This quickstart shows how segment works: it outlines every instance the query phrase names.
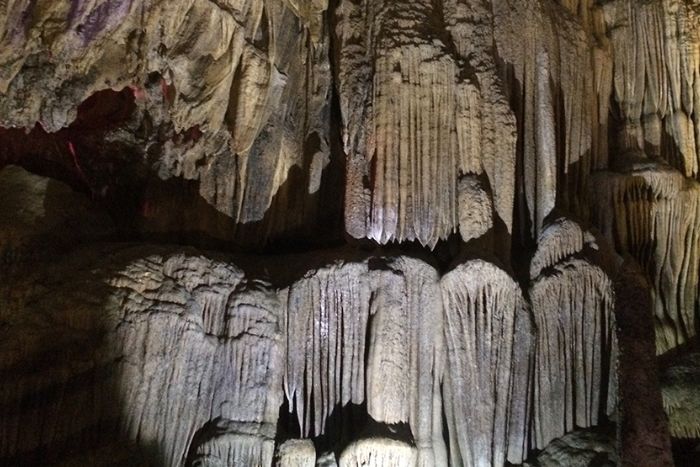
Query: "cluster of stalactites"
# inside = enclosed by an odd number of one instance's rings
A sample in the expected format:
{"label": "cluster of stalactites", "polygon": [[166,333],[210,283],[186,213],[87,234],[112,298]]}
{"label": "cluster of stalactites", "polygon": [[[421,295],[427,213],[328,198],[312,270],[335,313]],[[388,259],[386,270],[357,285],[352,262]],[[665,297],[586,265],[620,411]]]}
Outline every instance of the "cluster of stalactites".
{"label": "cluster of stalactites", "polygon": [[[276,294],[267,285],[248,280],[238,267],[201,256],[174,253],[153,248],[119,246],[108,249],[108,256],[99,248],[79,251],[68,263],[48,267],[25,281],[33,305],[20,301],[2,302],[2,314],[20,334],[10,333],[7,341],[13,346],[32,335],[15,357],[21,362],[61,348],[50,369],[39,367],[17,373],[0,387],[0,463],[14,464],[29,455],[47,450],[61,454],[64,445],[74,442],[94,449],[96,442],[152,447],[165,465],[183,465],[187,457],[221,458],[228,465],[262,465],[271,463],[278,415],[283,396],[281,371],[283,352],[281,308]],[[53,326],[39,330],[26,317],[26,306],[50,320]],[[53,281],[54,289],[39,288],[33,281],[47,282],[42,273]],[[3,360],[12,366],[12,360],[3,348]],[[1,371],[14,373],[10,366]]]}
{"label": "cluster of stalactites", "polygon": [[374,420],[389,425],[408,423],[415,441],[417,457],[422,465],[441,464],[444,457],[439,390],[442,318],[436,271],[421,261],[401,257],[390,259],[376,259],[353,263],[339,263],[309,273],[285,291],[288,321],[287,330],[287,359],[285,390],[292,409],[296,411],[302,435],[318,436],[326,432],[326,422],[333,411],[349,404],[367,404],[367,412]]}
{"label": "cluster of stalactites", "polygon": [[596,222],[607,239],[620,251],[631,254],[643,267],[651,281],[657,352],[662,353],[686,342],[695,335],[699,299],[697,286],[700,261],[700,185],[667,166],[658,164],[647,164],[625,174],[606,172],[595,176],[595,190],[592,194]]}
{"label": "cluster of stalactites", "polygon": [[623,122],[617,143],[621,150],[642,152],[649,156],[662,157],[689,177],[697,177],[699,172],[700,144],[700,10],[690,2],[667,0],[640,3],[629,0],[618,0],[606,6],[606,17],[615,56],[614,83],[614,94]]}
{"label": "cluster of stalactites", "polygon": [[[348,159],[345,216],[347,233],[358,238],[370,238],[380,243],[393,241],[416,240],[430,248],[459,229],[467,240],[483,234],[493,225],[493,216],[497,215],[509,230],[511,225],[515,161],[515,123],[491,68],[478,76],[469,74],[469,66],[448,38],[440,39],[444,34],[436,29],[431,18],[447,15],[432,2],[391,2],[367,0],[358,4],[348,1],[341,2],[336,12],[336,30],[339,36],[338,88],[343,121],[343,139]],[[470,196],[474,189],[488,208],[474,222],[463,214],[474,204]],[[463,176],[478,176],[482,174],[491,182],[479,186],[461,181]]]}
{"label": "cluster of stalactites", "polygon": [[[489,465],[523,461],[531,446],[542,447],[576,427],[596,426],[600,413],[610,413],[616,404],[616,341],[614,329],[612,284],[602,270],[585,259],[585,248],[596,248],[592,236],[571,220],[559,218],[544,230],[532,264],[531,306],[524,298],[519,286],[507,273],[489,262],[474,259],[456,267],[438,282],[436,271],[422,262],[402,257],[332,265],[312,272],[285,291],[288,317],[287,395],[304,434],[316,436],[326,433],[329,414],[343,405],[367,403],[368,415],[385,424],[408,423],[416,443],[418,464]],[[449,449],[445,452],[440,439],[443,410],[447,418]]]}
{"label": "cluster of stalactites", "polygon": [[447,356],[445,378],[443,386],[445,411],[449,433],[451,465],[467,465],[480,466],[503,465],[506,461],[520,463],[527,454],[529,401],[531,392],[531,362],[534,340],[534,327],[518,284],[501,269],[485,261],[473,260],[459,266],[444,277],[441,282],[444,306],[446,351]]}

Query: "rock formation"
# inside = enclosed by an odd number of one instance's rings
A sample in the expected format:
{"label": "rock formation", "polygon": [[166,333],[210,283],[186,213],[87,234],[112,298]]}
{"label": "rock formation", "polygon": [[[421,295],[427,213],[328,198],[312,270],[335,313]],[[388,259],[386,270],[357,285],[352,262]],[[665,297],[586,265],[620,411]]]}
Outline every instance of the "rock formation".
{"label": "rock formation", "polygon": [[596,463],[668,466],[700,437],[692,416],[700,405],[694,367],[700,319],[700,1],[696,0],[0,0],[0,465],[420,466],[585,465]]}
{"label": "rock formation", "polygon": [[592,465],[609,466],[618,465],[618,460],[614,445],[614,437],[612,433],[600,432],[588,430],[575,431],[555,440],[551,443],[530,462],[525,462],[523,466],[555,467],[559,466],[584,467]]}
{"label": "rock formation", "polygon": [[[235,266],[198,255],[166,252],[157,247],[116,247],[108,245],[76,251],[71,259],[12,280],[2,296],[3,322],[3,408],[0,458],[7,464],[33,462],[48,453],[49,461],[73,445],[112,437],[152,448],[167,466],[184,461],[190,444],[193,456],[215,453],[225,459],[239,459],[248,464],[272,462],[275,428],[283,393],[281,388],[283,347],[280,307],[276,295],[260,283],[248,280]],[[35,325],[43,320],[53,323],[48,327]]]}
{"label": "rock formation", "polygon": [[600,414],[611,413],[615,406],[617,390],[616,385],[617,342],[613,312],[614,294],[611,281],[601,269],[574,255],[583,252],[584,234],[577,224],[565,219],[553,223],[543,231],[531,267],[532,281],[530,295],[537,332],[534,363],[535,367],[533,433],[534,445],[542,449],[553,439],[578,427],[590,427],[598,424]]}
{"label": "rock formation", "polygon": [[450,438],[450,465],[503,465],[506,461],[521,462],[527,453],[531,391],[532,354],[535,332],[530,313],[517,283],[502,270],[492,264],[479,260],[471,260],[445,275],[441,282],[445,314],[445,334],[447,354],[444,389],[445,395],[445,408]]}
{"label": "rock formation", "polygon": [[700,408],[699,401],[700,381],[698,377],[700,357],[696,352],[677,359],[662,372],[662,392],[664,408],[668,415],[671,434],[677,438],[691,439],[700,437],[700,424],[698,414]]}
{"label": "rock formation", "polygon": [[327,419],[338,406],[366,403],[368,416],[387,425],[409,424],[415,440],[421,465],[444,464],[444,453],[439,386],[442,362],[442,310],[436,271],[425,263],[411,258],[393,258],[370,258],[366,261],[331,265],[308,273],[288,289],[287,295],[288,343],[287,372],[285,380],[286,393],[297,412],[302,433],[318,436],[324,432]]}

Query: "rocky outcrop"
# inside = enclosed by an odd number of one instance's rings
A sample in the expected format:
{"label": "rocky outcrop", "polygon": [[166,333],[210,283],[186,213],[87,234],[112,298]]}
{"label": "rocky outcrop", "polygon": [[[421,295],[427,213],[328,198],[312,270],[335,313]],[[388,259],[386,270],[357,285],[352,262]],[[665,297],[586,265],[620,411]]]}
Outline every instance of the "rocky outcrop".
{"label": "rocky outcrop", "polygon": [[[328,37],[320,3],[313,8],[279,0],[244,2],[178,2],[175,6],[163,1],[37,2],[28,0],[2,5],[6,15],[0,23],[0,126],[34,128],[33,136],[48,138],[80,120],[79,106],[95,94],[108,90],[126,90],[133,100],[121,125],[84,149],[70,139],[57,148],[49,144],[49,151],[65,150],[63,156],[75,159],[78,172],[107,172],[102,159],[94,154],[96,144],[105,156],[132,166],[123,170],[145,194],[144,207],[131,214],[144,217],[146,231],[201,231],[218,238],[248,245],[261,243],[287,233],[317,226],[323,182],[330,161],[329,126],[331,76],[328,61]],[[176,183],[193,182],[196,190],[184,197],[178,192],[173,204],[171,191],[162,192],[160,180]],[[13,132],[6,139],[27,138],[20,132]],[[89,126],[74,137],[82,141]],[[105,186],[91,186],[99,194],[106,190]],[[97,180],[84,180],[91,185],[98,185]]]}

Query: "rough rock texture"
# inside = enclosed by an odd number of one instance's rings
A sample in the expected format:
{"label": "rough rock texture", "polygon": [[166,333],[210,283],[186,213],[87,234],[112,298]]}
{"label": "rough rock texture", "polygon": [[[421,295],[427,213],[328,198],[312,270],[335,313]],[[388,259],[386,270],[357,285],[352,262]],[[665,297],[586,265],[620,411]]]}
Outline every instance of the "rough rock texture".
{"label": "rough rock texture", "polygon": [[[518,122],[519,136],[518,153],[519,167],[517,191],[521,208],[518,221],[520,236],[537,238],[548,216],[556,206],[567,206],[577,213],[586,202],[581,190],[591,169],[604,167],[607,160],[607,128],[612,59],[598,2],[579,2],[561,1],[561,7],[554,2],[506,0],[493,3],[494,38],[505,67],[507,85]],[[581,12],[583,18],[573,18],[571,10]],[[567,196],[570,190],[575,196]]]}
{"label": "rough rock texture", "polygon": [[[134,103],[124,126],[107,134],[112,146],[102,152],[116,160],[115,153],[130,152],[131,173],[149,171],[153,180],[194,181],[197,195],[179,201],[189,209],[178,216],[158,185],[139,178],[137,183],[147,190],[148,205],[141,209],[148,230],[162,231],[183,230],[200,230],[220,238],[251,244],[308,226],[317,212],[324,169],[329,163],[330,70],[328,60],[328,39],[321,13],[323,5],[311,8],[280,0],[233,2],[170,2],[143,0],[88,2],[37,2],[30,0],[4,3],[5,20],[0,25],[0,126],[34,128],[56,133],[79,118],[78,105],[100,91],[130,89]],[[90,153],[94,146],[82,150],[71,140],[64,142],[79,171],[88,172],[91,166],[102,163]],[[16,131],[8,139],[27,137]],[[245,230],[238,224],[256,224]],[[48,99],[34,89],[42,89]]]}
{"label": "rough rock texture", "polygon": [[[628,256],[615,276],[615,290],[616,298],[615,313],[619,331],[618,335],[620,356],[619,363],[619,400],[618,423],[620,449],[618,455],[622,466],[636,466],[646,464],[658,466],[674,466],[674,460],[671,456],[671,444],[667,418],[663,411],[657,364],[651,294],[649,285],[640,267]],[[635,382],[632,384],[624,384],[625,381]]]}
{"label": "rough rock texture", "polygon": [[698,291],[700,260],[700,184],[684,177],[677,171],[664,164],[637,163],[627,174],[603,173],[596,176],[594,203],[597,212],[596,220],[602,231],[619,250],[635,257],[646,271],[653,285],[652,292],[656,331],[656,352],[661,353],[685,343],[696,335],[696,316],[700,305]]}
{"label": "rough rock texture", "polygon": [[280,467],[312,467],[316,466],[316,451],[312,442],[307,439],[292,439],[285,442],[278,447],[277,458],[276,466]]}
{"label": "rough rock texture", "polygon": [[[404,2],[366,0],[359,2],[343,0],[336,10],[336,32],[338,39],[337,83],[343,122],[343,139],[347,162],[347,190],[345,214],[347,232],[354,237],[367,237],[383,243],[393,240],[416,240],[431,247],[455,231],[460,222],[465,200],[458,180],[465,174],[487,174],[494,192],[481,195],[493,196],[495,209],[503,223],[510,228],[512,212],[515,137],[513,119],[492,75],[485,79],[475,76],[467,55],[469,46],[456,46],[457,39],[444,29],[454,4],[424,0]],[[486,59],[479,55],[474,61]]]}
{"label": "rough rock texture", "polygon": [[338,463],[339,467],[358,467],[372,465],[391,467],[399,467],[409,465],[415,465],[417,456],[415,448],[402,442],[389,439],[379,438],[369,438],[357,441],[345,448]]}

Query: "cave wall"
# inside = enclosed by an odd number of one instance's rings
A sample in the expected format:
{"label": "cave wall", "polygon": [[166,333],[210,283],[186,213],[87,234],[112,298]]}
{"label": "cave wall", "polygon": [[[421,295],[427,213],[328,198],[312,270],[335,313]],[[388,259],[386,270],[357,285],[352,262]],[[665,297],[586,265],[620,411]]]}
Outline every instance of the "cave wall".
{"label": "cave wall", "polygon": [[[79,0],[0,0],[0,464],[17,465],[420,465],[589,464],[604,455],[623,465],[671,465],[671,439],[663,409],[670,413],[673,438],[698,439],[694,418],[677,415],[699,405],[671,364],[662,391],[655,366],[695,348],[698,327],[700,252],[700,2],[694,0]],[[697,360],[686,356],[676,364],[683,369]]]}

